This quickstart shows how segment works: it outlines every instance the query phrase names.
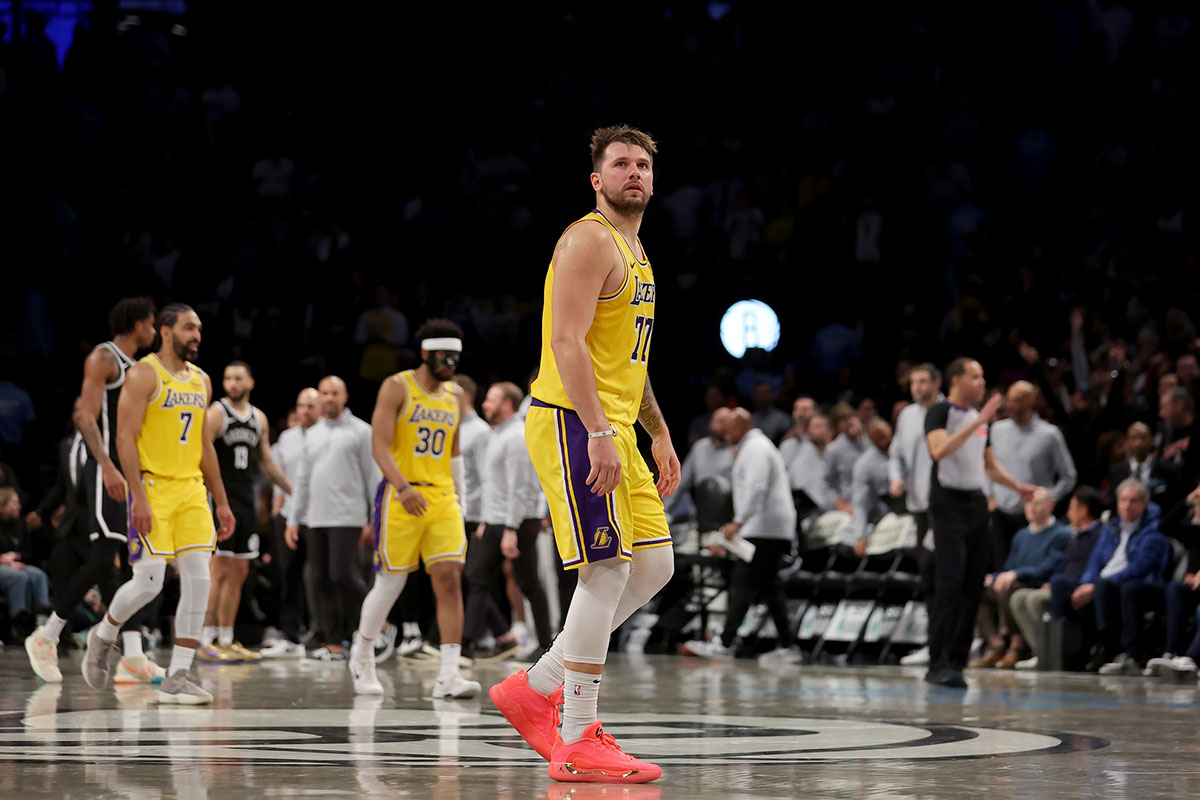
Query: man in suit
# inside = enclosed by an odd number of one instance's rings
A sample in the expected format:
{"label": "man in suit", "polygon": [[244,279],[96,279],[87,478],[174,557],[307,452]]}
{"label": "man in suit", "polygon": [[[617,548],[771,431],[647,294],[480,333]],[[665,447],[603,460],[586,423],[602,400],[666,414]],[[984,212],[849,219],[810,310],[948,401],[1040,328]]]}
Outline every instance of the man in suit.
{"label": "man in suit", "polygon": [[1109,496],[1107,500],[1111,503],[1115,501],[1115,488],[1128,478],[1132,477],[1144,482],[1151,491],[1151,500],[1165,510],[1170,509],[1178,499],[1179,473],[1175,465],[1160,460],[1155,456],[1153,432],[1145,422],[1134,422],[1126,431],[1126,459],[1113,465],[1109,472]]}

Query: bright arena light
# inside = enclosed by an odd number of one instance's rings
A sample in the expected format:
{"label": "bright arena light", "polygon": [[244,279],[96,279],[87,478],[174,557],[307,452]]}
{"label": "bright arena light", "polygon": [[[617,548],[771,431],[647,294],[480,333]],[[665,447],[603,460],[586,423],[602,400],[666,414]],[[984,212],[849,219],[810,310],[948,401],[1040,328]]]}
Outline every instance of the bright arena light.
{"label": "bright arena light", "polygon": [[724,314],[720,326],[721,341],[726,350],[736,358],[741,358],[748,348],[761,348],[769,352],[777,346],[780,336],[780,324],[776,313],[770,306],[759,300],[744,300],[733,304]]}

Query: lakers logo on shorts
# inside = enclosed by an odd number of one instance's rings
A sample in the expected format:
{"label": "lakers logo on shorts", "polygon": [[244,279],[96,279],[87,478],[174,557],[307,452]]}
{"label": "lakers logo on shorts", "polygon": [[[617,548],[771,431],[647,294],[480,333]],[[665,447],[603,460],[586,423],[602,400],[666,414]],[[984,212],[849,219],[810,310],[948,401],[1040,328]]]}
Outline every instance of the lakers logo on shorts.
{"label": "lakers logo on shorts", "polygon": [[612,541],[608,527],[598,527],[595,532],[592,546],[595,548],[604,548],[609,546]]}

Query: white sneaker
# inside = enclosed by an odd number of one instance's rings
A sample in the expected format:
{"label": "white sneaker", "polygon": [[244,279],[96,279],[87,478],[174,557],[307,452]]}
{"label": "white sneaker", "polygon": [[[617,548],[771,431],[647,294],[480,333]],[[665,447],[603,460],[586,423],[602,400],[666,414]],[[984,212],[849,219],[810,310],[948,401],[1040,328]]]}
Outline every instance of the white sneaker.
{"label": "white sneaker", "polygon": [[900,658],[899,663],[905,666],[924,666],[929,664],[930,658],[929,648],[925,646],[906,655]]}
{"label": "white sneaker", "polygon": [[301,658],[305,657],[306,653],[304,646],[298,643],[294,643],[285,638],[282,638],[260,649],[259,653],[265,658],[277,659],[282,658]]}
{"label": "white sneaker", "polygon": [[399,629],[393,624],[389,623],[385,629],[374,640],[374,650],[373,657],[376,664],[381,663],[385,661],[392,656],[396,649],[396,641],[399,635]]}
{"label": "white sneaker", "polygon": [[718,659],[732,659],[735,654],[733,649],[725,646],[719,636],[715,636],[709,641],[695,640],[687,642],[683,646],[684,651],[697,656]]}
{"label": "white sneaker", "polygon": [[799,665],[803,663],[803,658],[800,648],[796,645],[786,648],[776,648],[759,656],[757,660],[760,665],[767,666],[792,665]]}
{"label": "white sneaker", "polygon": [[213,699],[211,694],[190,679],[188,671],[184,670],[178,670],[163,681],[157,693],[157,702],[165,704],[198,705],[211,703]]}
{"label": "white sneaker", "polygon": [[1101,666],[1099,670],[1099,674],[1104,675],[1128,675],[1141,673],[1141,671],[1137,666],[1136,660],[1126,653],[1122,652],[1115,657],[1114,660]]}
{"label": "white sneaker", "polygon": [[1172,659],[1170,667],[1177,681],[1182,682],[1196,682],[1198,670],[1197,665],[1193,659],[1187,656],[1180,656]]}
{"label": "white sneaker", "polygon": [[1142,673],[1144,677],[1160,677],[1166,675],[1171,668],[1171,664],[1174,660],[1174,656],[1169,653],[1165,653],[1160,657],[1152,658],[1147,663]]}
{"label": "white sneaker", "polygon": [[58,665],[57,642],[46,637],[43,632],[43,628],[39,626],[36,630],[25,639],[25,648],[32,668],[36,675],[47,683],[62,683],[63,677]]}
{"label": "white sneaker", "polygon": [[1039,662],[1037,654],[1032,656],[1033,657],[1015,662],[1014,668],[1018,670],[1035,670],[1038,668]]}
{"label": "white sneaker", "polygon": [[436,699],[443,698],[463,699],[477,696],[481,691],[481,686],[479,682],[467,680],[458,672],[449,677],[439,677],[436,682],[431,696]]}
{"label": "white sneaker", "polygon": [[261,641],[261,645],[260,650],[267,647],[282,641],[286,640],[281,631],[273,626],[267,626],[264,631]]}
{"label": "white sneaker", "polygon": [[113,672],[113,684],[140,684],[161,683],[166,677],[166,670],[157,664],[147,656],[143,655],[131,657],[122,656]]}
{"label": "white sneaker", "polygon": [[398,658],[405,660],[422,660],[428,658],[423,649],[424,642],[420,636],[412,636],[404,639],[397,644],[395,652]]}
{"label": "white sneaker", "polygon": [[354,642],[350,651],[349,666],[356,694],[365,695],[383,695],[383,688],[377,677],[376,671],[373,645],[365,640],[356,632],[354,636]]}

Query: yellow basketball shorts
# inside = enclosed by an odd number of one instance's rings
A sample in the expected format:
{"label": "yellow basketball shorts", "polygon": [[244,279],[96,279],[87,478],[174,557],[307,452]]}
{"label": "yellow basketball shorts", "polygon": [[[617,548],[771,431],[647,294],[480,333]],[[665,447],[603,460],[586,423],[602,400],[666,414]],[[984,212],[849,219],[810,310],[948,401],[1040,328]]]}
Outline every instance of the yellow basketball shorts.
{"label": "yellow basketball shorts", "polygon": [[529,453],[547,500],[559,553],[566,569],[615,557],[631,561],[634,549],[670,546],[672,541],[663,506],[651,472],[637,448],[636,433],[630,425],[616,425],[615,443],[621,457],[622,473],[618,486],[606,496],[594,495],[585,482],[590,471],[587,430],[574,411],[550,405],[534,399],[526,417],[526,441]]}
{"label": "yellow basketball shorts", "polygon": [[461,510],[454,491],[428,486],[415,486],[428,503],[425,514],[419,517],[411,515],[397,498],[395,487],[383,479],[376,492],[374,521],[375,533],[375,570],[393,573],[410,573],[417,570],[421,560],[427,567],[440,562],[464,563],[467,543]]}
{"label": "yellow basketball shorts", "polygon": [[[169,478],[144,474],[143,483],[152,516],[152,525],[149,533],[138,532],[130,515],[128,541],[130,562],[134,563],[145,556],[172,559],[188,550],[213,551],[216,545],[216,533],[206,487],[201,477],[181,478]],[[132,509],[132,494],[126,508]]]}

